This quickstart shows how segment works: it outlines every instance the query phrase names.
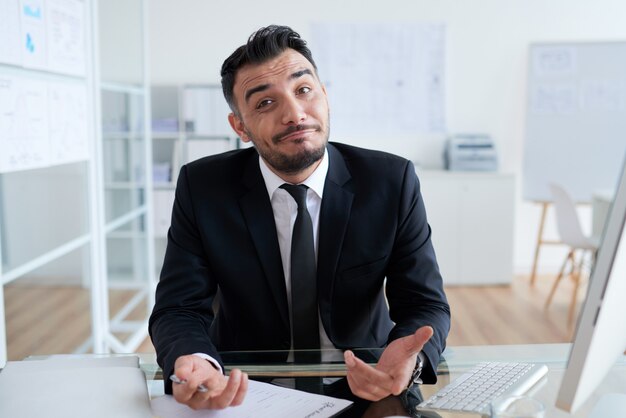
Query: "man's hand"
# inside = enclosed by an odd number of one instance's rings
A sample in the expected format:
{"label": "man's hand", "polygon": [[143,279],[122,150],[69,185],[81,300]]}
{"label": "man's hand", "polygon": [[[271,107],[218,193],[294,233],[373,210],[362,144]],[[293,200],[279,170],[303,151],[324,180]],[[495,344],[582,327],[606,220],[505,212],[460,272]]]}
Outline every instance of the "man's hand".
{"label": "man's hand", "polygon": [[[225,376],[212,366],[210,362],[195,355],[180,356],[176,361],[174,373],[180,380],[187,381],[183,384],[173,384],[173,396],[180,403],[185,404],[194,409],[223,409],[227,407],[240,405],[243,401],[247,391],[248,383],[248,375],[237,369],[233,369],[228,377]],[[208,391],[204,392],[197,391],[200,384],[204,384]]]}
{"label": "man's hand", "polygon": [[374,368],[370,366],[358,358],[349,350],[345,351],[344,358],[347,369],[347,378],[351,391],[358,397],[373,401],[377,401],[391,395],[399,395],[407,386],[415,367],[417,355],[433,334],[433,329],[427,325],[417,330],[414,334],[394,340],[386,347],[381,356],[378,363]]}

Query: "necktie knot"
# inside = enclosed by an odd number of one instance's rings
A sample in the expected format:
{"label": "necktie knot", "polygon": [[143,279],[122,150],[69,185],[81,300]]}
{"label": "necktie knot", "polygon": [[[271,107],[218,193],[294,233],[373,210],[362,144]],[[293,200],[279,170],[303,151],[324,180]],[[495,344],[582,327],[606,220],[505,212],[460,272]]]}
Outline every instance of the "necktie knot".
{"label": "necktie knot", "polygon": [[296,185],[285,183],[279,187],[285,190],[293,197],[297,204],[299,210],[306,209],[306,200],[308,187],[304,185]]}

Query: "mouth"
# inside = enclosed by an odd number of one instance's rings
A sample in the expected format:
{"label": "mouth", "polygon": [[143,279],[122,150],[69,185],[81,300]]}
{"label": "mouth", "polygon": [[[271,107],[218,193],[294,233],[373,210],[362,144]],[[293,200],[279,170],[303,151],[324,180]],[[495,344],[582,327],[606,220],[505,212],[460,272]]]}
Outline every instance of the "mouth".
{"label": "mouth", "polygon": [[309,126],[297,125],[299,126],[290,127],[285,131],[277,135],[275,135],[273,139],[274,143],[278,143],[286,141],[301,139],[311,134],[321,131],[321,128],[318,126]]}
{"label": "mouth", "polygon": [[301,138],[308,135],[309,134],[317,132],[317,130],[313,129],[309,129],[305,130],[302,130],[296,131],[290,134],[288,134],[280,138],[280,142],[292,140]]}

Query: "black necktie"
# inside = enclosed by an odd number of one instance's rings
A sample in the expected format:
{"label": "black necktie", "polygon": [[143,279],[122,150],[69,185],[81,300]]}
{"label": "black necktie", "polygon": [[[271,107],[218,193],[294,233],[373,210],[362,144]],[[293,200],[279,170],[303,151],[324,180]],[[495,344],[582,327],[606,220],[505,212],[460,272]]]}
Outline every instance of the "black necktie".
{"label": "black necktie", "polygon": [[284,189],[294,198],[298,206],[297,215],[293,229],[291,248],[291,302],[293,335],[294,357],[295,362],[316,363],[320,361],[319,352],[311,353],[302,353],[297,350],[308,349],[320,350],[318,310],[316,282],[316,267],[312,221],[306,206],[307,186],[299,185],[284,184],[280,187]]}

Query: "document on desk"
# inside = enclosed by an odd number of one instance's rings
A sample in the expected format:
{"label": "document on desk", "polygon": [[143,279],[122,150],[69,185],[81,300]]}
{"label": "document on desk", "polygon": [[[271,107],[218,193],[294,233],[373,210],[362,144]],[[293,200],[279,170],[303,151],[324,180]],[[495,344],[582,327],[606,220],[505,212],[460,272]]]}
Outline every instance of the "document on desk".
{"label": "document on desk", "polygon": [[68,358],[62,357],[42,360],[8,362],[0,374],[0,417],[23,418],[41,417],[52,418],[151,418],[151,413],[148,393],[144,373],[139,369],[137,357],[97,358]]}
{"label": "document on desk", "polygon": [[351,401],[299,391],[261,382],[250,380],[247,395],[242,405],[221,410],[193,410],[185,405],[178,403],[172,396],[167,395],[152,399],[151,403],[154,416],[160,418],[247,418],[251,417],[260,418],[304,418],[308,417],[323,418],[331,417],[351,405]]}

